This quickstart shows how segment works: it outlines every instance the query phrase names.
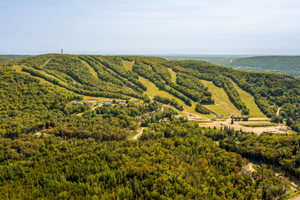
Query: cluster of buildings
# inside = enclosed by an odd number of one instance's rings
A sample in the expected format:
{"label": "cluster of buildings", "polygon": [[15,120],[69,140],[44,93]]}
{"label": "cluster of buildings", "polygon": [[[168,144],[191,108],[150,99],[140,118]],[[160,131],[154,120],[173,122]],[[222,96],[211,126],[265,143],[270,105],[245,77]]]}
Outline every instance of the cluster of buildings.
{"label": "cluster of buildings", "polygon": [[221,115],[217,114],[211,118],[211,121],[217,121],[217,118],[223,118],[224,116],[224,114],[219,114]]}
{"label": "cluster of buildings", "polygon": [[231,119],[237,121],[248,121],[248,117],[246,116],[240,116],[233,114],[232,116],[231,114]]}
{"label": "cluster of buildings", "polygon": [[[102,102],[104,103],[102,103],[104,107],[109,107],[113,105],[127,105],[126,102],[126,100],[121,100],[113,101],[109,99],[106,100]],[[93,106],[91,105],[95,105],[99,103],[101,103],[96,99],[86,99],[86,101],[82,102],[84,101],[76,101],[72,102],[74,106],[75,105],[80,105],[87,104]],[[137,100],[131,100],[131,102],[137,105],[140,105],[140,102]]]}
{"label": "cluster of buildings", "polygon": [[135,121],[140,122],[142,121],[140,120],[147,118],[147,117],[155,115],[155,114],[163,111],[163,108],[159,108],[151,112],[145,114],[139,117],[137,117],[136,116]]}
{"label": "cluster of buildings", "polygon": [[127,105],[126,102],[126,100],[119,100],[114,103],[112,100],[106,100],[103,102],[103,106],[105,107],[109,107],[113,105]]}
{"label": "cluster of buildings", "polygon": [[94,99],[87,99],[85,102],[81,101],[75,101],[74,100],[73,105],[81,105],[85,104],[92,105],[98,104],[98,100]]}
{"label": "cluster of buildings", "polygon": [[289,128],[281,125],[280,127],[276,127],[276,129],[278,129],[280,131],[287,131],[288,129]]}

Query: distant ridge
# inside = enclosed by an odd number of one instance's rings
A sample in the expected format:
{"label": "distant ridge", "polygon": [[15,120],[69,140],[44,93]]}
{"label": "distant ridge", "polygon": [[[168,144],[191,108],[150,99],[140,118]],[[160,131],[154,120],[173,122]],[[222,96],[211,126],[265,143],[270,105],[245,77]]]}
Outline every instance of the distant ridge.
{"label": "distant ridge", "polygon": [[232,62],[230,66],[244,70],[248,71],[263,72],[272,72],[276,73],[289,74],[294,76],[300,78],[300,56],[257,56],[253,57],[249,57],[237,59]]}
{"label": "distant ridge", "polygon": [[159,56],[169,60],[194,60],[203,61],[214,64],[225,66],[252,72],[271,72],[292,75],[300,79],[300,56],[289,55],[285,56],[279,56],[259,55],[255,56],[251,55],[161,55]]}
{"label": "distant ridge", "polygon": [[0,55],[0,62],[9,62],[9,61],[22,59],[32,56],[30,55],[16,55],[10,54],[12,55]]}

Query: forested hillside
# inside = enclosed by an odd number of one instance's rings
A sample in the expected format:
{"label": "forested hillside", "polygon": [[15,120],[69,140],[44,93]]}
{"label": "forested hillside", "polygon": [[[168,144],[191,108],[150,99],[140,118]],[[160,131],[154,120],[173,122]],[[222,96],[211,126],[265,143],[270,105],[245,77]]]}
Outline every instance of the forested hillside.
{"label": "forested hillside", "polygon": [[242,70],[250,71],[255,72],[272,72],[284,74],[289,74],[294,76],[300,78],[300,56],[257,56],[255,57],[248,57],[236,59],[230,64],[231,67],[238,68]]}
{"label": "forested hillside", "polygon": [[300,79],[300,56],[261,56],[239,55],[213,55],[209,56],[199,55],[187,55],[167,56],[163,55],[162,57],[171,60],[190,60],[203,61],[214,64],[219,65],[230,67],[246,71],[255,72],[271,72],[276,73],[287,74],[292,75]]}
{"label": "forested hillside", "polygon": [[[197,61],[170,61],[155,57],[75,55],[48,54],[0,64],[0,199],[273,199],[293,192],[289,183],[275,175],[273,167],[299,180],[300,159],[299,137],[296,133],[300,127],[299,107],[300,99],[300,81],[292,76],[267,73],[251,73]],[[198,122],[188,120],[183,114],[192,109],[204,115],[210,115],[212,111],[209,106],[216,104],[207,82],[222,90],[234,107],[244,116],[251,116],[251,110],[241,96],[240,90],[251,94],[260,110],[273,120],[282,120],[295,130],[294,134],[288,135],[265,134],[257,135],[227,128],[216,129],[200,128]],[[88,98],[111,99],[107,106],[103,103],[93,105],[81,103]],[[261,164],[249,171],[249,160]],[[160,91],[158,95],[148,90]],[[122,103],[116,103],[120,99],[127,100]]]}
{"label": "forested hillside", "polygon": [[[243,90],[247,92],[254,97],[255,103],[262,112],[269,118],[276,118],[276,112],[279,107],[285,107],[284,112],[280,113],[281,118],[289,119],[290,125],[294,130],[299,131],[299,112],[293,112],[292,107],[299,109],[300,80],[288,75],[282,75],[267,73],[252,73],[215,65],[199,61],[168,61],[164,59],[155,57],[113,56],[91,56],[85,55],[77,56],[73,55],[52,54],[30,57],[22,60],[9,63],[14,68],[58,86],[79,95],[98,97],[103,97],[123,99],[135,98],[148,101],[155,96],[160,102],[172,105],[179,110],[183,110],[183,108],[193,107],[197,112],[201,106],[216,104],[209,89],[203,85],[203,80],[212,82],[215,86],[224,90],[232,105],[239,111],[241,115],[247,115],[251,116],[251,111],[243,101],[237,89],[234,85],[235,83]],[[158,89],[169,94],[170,96],[159,97],[159,94],[148,96],[148,91],[154,88],[147,88],[141,77],[155,85]],[[200,103],[199,104],[196,110],[195,108],[196,103]],[[131,65],[129,68],[125,63]],[[207,110],[203,113],[207,114]]]}
{"label": "forested hillside", "polygon": [[30,57],[30,55],[0,55],[0,62],[8,62],[14,60],[24,59],[25,58]]}
{"label": "forested hillside", "polygon": [[249,56],[243,55],[168,55],[163,55],[160,57],[162,57],[168,60],[190,60],[203,61],[214,64],[219,65],[230,67],[232,62],[235,60],[246,57],[250,57]]}

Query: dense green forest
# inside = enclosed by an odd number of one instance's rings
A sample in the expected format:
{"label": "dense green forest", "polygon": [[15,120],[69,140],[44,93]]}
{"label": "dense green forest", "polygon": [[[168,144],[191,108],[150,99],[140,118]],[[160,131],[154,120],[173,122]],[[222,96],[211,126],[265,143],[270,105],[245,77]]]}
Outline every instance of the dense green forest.
{"label": "dense green forest", "polygon": [[8,62],[14,60],[24,59],[25,58],[30,57],[30,55],[0,55],[0,62]]}
{"label": "dense green forest", "polygon": [[163,55],[160,57],[162,57],[168,60],[192,60],[203,61],[214,64],[219,65],[230,67],[231,63],[235,60],[246,57],[250,57],[249,56],[243,55],[168,55]]}
{"label": "dense green forest", "polygon": [[[237,90],[234,86],[233,82],[237,84],[242,89],[254,96],[255,102],[261,111],[269,118],[276,116],[276,112],[279,107],[284,107],[283,112],[281,115],[284,120],[288,120],[289,124],[294,130],[299,131],[299,112],[294,112],[294,108],[299,109],[300,80],[291,76],[278,74],[266,73],[252,73],[211,64],[200,61],[169,61],[162,58],[154,57],[124,56],[97,56],[83,55],[77,56],[73,55],[51,54],[36,56],[8,63],[9,67],[18,65],[23,71],[79,95],[125,99],[135,98],[148,101],[149,99],[146,92],[150,89],[140,81],[139,77],[142,77],[155,84],[155,86],[161,90],[166,92],[180,100],[187,106],[192,106],[193,102],[203,105],[209,105],[215,103],[211,93],[203,84],[200,80],[212,81],[215,86],[223,88],[232,104],[240,111],[242,115],[251,115],[251,111],[241,99]],[[169,104],[179,110],[184,110],[181,104],[175,100],[168,100],[161,97],[159,99],[161,103]],[[170,70],[176,73],[175,82],[172,78]],[[131,68],[125,67],[124,62],[128,62],[132,64]]]}
{"label": "dense green forest", "polygon": [[231,67],[238,68],[242,70],[250,71],[254,72],[272,72],[284,74],[289,74],[294,76],[300,78],[300,56],[257,56],[253,57],[249,57],[237,59],[233,61],[230,65]]}
{"label": "dense green forest", "polygon": [[[192,122],[175,116],[194,105],[197,112],[209,114],[210,110],[204,107],[215,103],[211,93],[201,80],[211,81],[217,88],[223,88],[232,104],[246,116],[252,112],[241,99],[234,83],[251,94],[259,108],[269,117],[278,118],[298,132],[300,121],[299,113],[300,81],[292,76],[267,73],[254,73],[237,70],[198,61],[170,61],[155,57],[74,55],[48,54],[0,64],[0,199],[274,199],[291,190],[289,184],[275,175],[272,166],[273,166],[299,180],[300,156],[299,135],[251,134],[224,128],[220,130],[199,127],[198,122]],[[83,104],[78,106],[72,102],[95,97],[127,100],[126,104],[106,106]],[[152,99],[146,94],[151,89],[143,80],[143,78],[172,98],[156,95]],[[250,160],[261,163],[250,173],[244,171]],[[137,104],[129,99],[139,99]],[[275,111],[281,107],[278,117]]]}
{"label": "dense green forest", "polygon": [[[240,155],[223,150],[215,145],[213,141],[204,135],[217,132],[215,131],[205,130],[187,122],[174,121],[169,124],[163,124],[151,123],[152,130],[145,132],[139,141],[112,141],[100,142],[92,138],[82,139],[75,137],[68,139],[52,136],[43,136],[39,138],[29,135],[23,135],[13,140],[5,138],[0,139],[1,181],[1,198],[26,199],[48,198],[53,199],[83,198],[88,199],[209,199],[269,199],[283,194],[289,187],[268,169],[263,166],[250,176],[240,172],[242,167],[246,162]],[[224,131],[216,131],[220,134],[225,134]]]}
{"label": "dense green forest", "polygon": [[73,113],[72,109],[67,111],[67,105],[70,101],[82,99],[82,97],[69,92],[60,88],[51,86],[47,84],[43,84],[35,78],[24,74],[18,73],[8,67],[1,67],[0,72],[0,94],[1,98],[0,105],[0,135],[7,137],[17,137],[19,134],[33,132],[38,130],[45,126],[52,126],[50,125],[65,118],[64,113],[65,112]]}
{"label": "dense green forest", "polygon": [[199,103],[197,103],[196,106],[195,110],[200,113],[205,114],[209,114],[212,112],[206,108]]}
{"label": "dense green forest", "polygon": [[300,56],[267,56],[233,55],[213,55],[209,56],[197,55],[191,55],[163,56],[161,57],[171,60],[192,60],[203,61],[214,64],[219,65],[230,67],[237,69],[253,72],[271,72],[276,73],[287,74],[292,75],[300,79]]}

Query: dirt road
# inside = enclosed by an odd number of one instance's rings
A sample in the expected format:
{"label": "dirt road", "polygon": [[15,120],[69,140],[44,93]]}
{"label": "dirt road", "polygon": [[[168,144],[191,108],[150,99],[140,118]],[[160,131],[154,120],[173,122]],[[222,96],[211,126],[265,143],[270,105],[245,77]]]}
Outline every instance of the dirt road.
{"label": "dirt road", "polygon": [[[96,106],[91,109],[94,110],[99,107],[102,107],[102,104],[100,104]],[[80,116],[84,113],[82,112],[83,113],[78,113],[77,116]]]}
{"label": "dirt road", "polygon": [[285,181],[295,188],[300,189],[300,186],[293,182],[282,176],[277,173],[275,173],[275,177],[276,176],[281,179]]}
{"label": "dirt road", "polygon": [[279,116],[280,111],[282,107],[279,107],[277,111],[276,115]]}
{"label": "dirt road", "polygon": [[91,109],[94,110],[99,107],[102,107],[102,104],[100,104],[96,106]]}
{"label": "dirt road", "polygon": [[136,140],[142,135],[144,129],[146,129],[146,127],[141,127],[141,130],[137,133],[139,134],[137,134],[131,139]]}

